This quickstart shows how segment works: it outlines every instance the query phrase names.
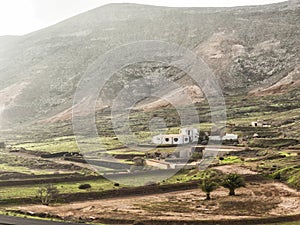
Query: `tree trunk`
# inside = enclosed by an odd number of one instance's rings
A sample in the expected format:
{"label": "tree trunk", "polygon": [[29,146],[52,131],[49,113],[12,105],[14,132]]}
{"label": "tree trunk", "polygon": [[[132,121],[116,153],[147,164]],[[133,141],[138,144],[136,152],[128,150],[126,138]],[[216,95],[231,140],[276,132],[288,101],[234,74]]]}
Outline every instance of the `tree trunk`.
{"label": "tree trunk", "polygon": [[231,196],[235,196],[235,189],[230,189],[229,195]]}
{"label": "tree trunk", "polygon": [[206,200],[210,200],[211,199],[210,194],[211,193],[206,193]]}

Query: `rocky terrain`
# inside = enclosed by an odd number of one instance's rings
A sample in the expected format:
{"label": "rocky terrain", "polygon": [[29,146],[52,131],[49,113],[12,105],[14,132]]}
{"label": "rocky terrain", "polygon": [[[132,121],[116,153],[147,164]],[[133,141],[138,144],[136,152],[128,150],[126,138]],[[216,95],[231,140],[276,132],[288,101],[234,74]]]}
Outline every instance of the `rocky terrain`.
{"label": "rocky terrain", "polygon": [[[193,51],[209,65],[217,76],[225,94],[230,95],[242,94],[255,96],[281,94],[299,88],[299,73],[300,33],[299,29],[300,9],[297,1],[291,1],[277,4],[262,6],[227,8],[176,8],[158,7],[130,4],[112,4],[101,7],[82,14],[45,29],[19,37],[8,36],[0,38],[0,119],[2,127],[10,127],[28,122],[46,121],[53,122],[71,119],[71,108],[74,94],[79,81],[91,63],[104,53],[117,47],[128,43],[146,40],[161,40],[183,46]],[[201,101],[201,93],[194,87],[193,83],[184,72],[172,67],[160,65],[143,64],[141,65],[131,65],[118,72],[111,81],[99,100],[98,108],[102,109],[108,107],[118,91],[135,77],[147,75],[153,76],[153,85],[155,85],[155,75],[160,74],[180,85],[180,89],[170,91],[175,97],[180,96],[182,92],[195,93],[195,102]],[[149,99],[139,105],[143,109],[155,109],[161,107],[164,103]]]}

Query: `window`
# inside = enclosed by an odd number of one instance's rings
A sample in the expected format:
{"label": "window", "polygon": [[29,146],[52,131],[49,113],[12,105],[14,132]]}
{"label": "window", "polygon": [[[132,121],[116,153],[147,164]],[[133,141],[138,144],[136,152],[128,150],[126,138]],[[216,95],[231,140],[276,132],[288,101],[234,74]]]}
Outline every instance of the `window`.
{"label": "window", "polygon": [[174,142],[178,142],[178,138],[174,138]]}
{"label": "window", "polygon": [[190,140],[187,138],[185,138],[185,142],[188,142]]}
{"label": "window", "polygon": [[169,142],[169,138],[165,138],[165,141],[168,142]]}

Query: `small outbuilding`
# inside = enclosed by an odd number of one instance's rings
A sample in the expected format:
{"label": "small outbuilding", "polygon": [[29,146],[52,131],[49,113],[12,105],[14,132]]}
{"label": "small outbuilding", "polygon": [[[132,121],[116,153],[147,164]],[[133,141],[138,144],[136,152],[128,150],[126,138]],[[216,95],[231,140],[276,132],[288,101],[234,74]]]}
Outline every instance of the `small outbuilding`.
{"label": "small outbuilding", "polygon": [[234,134],[226,134],[223,136],[209,136],[209,140],[212,141],[237,141],[238,139],[238,135]]}
{"label": "small outbuilding", "polygon": [[258,121],[251,122],[251,126],[254,127],[271,127],[271,124],[267,122],[262,120],[258,120]]}

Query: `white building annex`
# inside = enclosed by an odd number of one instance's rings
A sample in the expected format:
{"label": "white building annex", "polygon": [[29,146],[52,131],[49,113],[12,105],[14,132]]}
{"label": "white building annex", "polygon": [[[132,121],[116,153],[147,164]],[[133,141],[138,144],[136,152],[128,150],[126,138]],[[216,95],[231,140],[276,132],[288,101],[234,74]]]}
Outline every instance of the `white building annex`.
{"label": "white building annex", "polygon": [[209,136],[209,140],[214,141],[224,141],[228,140],[228,141],[232,140],[233,141],[237,141],[238,139],[238,135],[234,134],[226,134],[223,136]]}

